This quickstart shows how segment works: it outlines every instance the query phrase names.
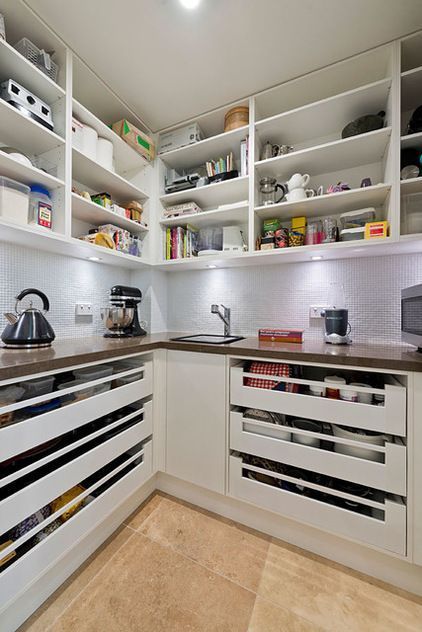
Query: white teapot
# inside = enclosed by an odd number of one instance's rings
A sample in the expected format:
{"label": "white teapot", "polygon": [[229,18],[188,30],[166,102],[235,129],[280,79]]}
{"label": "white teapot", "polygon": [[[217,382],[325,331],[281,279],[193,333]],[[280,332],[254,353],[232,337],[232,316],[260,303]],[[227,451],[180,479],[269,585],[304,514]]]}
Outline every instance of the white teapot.
{"label": "white teapot", "polygon": [[302,175],[298,173],[292,175],[290,179],[287,182],[288,190],[291,191],[295,189],[304,189],[309,184],[310,180],[310,175],[306,174]]}

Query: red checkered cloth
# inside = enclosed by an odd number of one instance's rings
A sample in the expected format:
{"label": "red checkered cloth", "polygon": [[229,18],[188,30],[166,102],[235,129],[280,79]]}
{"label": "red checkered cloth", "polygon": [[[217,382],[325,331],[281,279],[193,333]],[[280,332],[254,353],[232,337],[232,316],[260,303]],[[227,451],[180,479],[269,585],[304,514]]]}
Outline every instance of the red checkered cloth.
{"label": "red checkered cloth", "polygon": [[[254,361],[246,372],[264,375],[268,375],[290,377],[290,366],[286,364]],[[280,383],[275,381],[249,377],[245,378],[245,385],[251,387],[271,390],[277,387]]]}

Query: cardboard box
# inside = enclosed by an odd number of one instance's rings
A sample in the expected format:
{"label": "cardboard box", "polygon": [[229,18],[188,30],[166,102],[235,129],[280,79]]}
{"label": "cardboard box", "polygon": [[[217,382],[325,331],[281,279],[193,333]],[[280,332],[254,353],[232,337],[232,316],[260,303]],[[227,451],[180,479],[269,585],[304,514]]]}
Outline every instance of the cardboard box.
{"label": "cardboard box", "polygon": [[388,235],[389,224],[388,221],[380,221],[378,222],[370,222],[365,224],[365,239],[369,239],[386,238]]}
{"label": "cardboard box", "polygon": [[198,142],[203,139],[203,134],[197,122],[190,125],[160,134],[159,139],[159,146],[158,153],[160,154],[185,146]]}
{"label": "cardboard box", "polygon": [[259,340],[262,341],[272,342],[295,343],[302,344],[303,340],[303,330],[286,329],[278,328],[263,328],[259,330]]}
{"label": "cardboard box", "polygon": [[154,160],[155,156],[155,146],[151,138],[140,130],[126,119],[122,119],[112,125],[112,129],[116,133],[147,160],[150,161]]}

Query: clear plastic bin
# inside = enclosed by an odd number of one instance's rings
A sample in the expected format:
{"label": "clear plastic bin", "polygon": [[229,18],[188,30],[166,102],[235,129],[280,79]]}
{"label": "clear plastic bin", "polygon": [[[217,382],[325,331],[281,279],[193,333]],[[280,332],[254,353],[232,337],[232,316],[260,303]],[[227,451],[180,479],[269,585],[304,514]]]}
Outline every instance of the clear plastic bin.
{"label": "clear plastic bin", "polygon": [[88,382],[93,381],[107,377],[113,375],[113,366],[107,365],[102,365],[100,366],[86,367],[74,370],[73,373],[75,379],[83,382]]}
{"label": "clear plastic bin", "polygon": [[19,386],[23,388],[25,392],[23,396],[24,399],[27,399],[50,393],[52,392],[55,378],[52,376],[48,376],[46,377],[38,378],[20,383]]}
{"label": "clear plastic bin", "polygon": [[344,229],[340,231],[340,241],[346,241],[363,240],[365,235],[365,227],[357,227],[355,228]]}
{"label": "clear plastic bin", "polygon": [[373,207],[369,207],[361,209],[344,213],[340,215],[340,227],[343,229],[349,229],[361,227],[364,227],[366,223],[376,221],[376,212]]}
{"label": "clear plastic bin", "polygon": [[0,216],[11,222],[23,225],[28,225],[29,199],[30,187],[9,178],[0,176]]}

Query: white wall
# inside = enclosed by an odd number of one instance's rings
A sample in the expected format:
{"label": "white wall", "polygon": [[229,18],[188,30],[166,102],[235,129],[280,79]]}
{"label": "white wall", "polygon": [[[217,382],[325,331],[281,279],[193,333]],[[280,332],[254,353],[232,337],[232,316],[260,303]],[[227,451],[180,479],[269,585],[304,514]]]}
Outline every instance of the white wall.
{"label": "white wall", "polygon": [[309,305],[326,303],[330,282],[343,282],[355,341],[400,342],[400,292],[402,288],[422,282],[422,255],[401,255],[385,257],[362,258],[334,261],[322,261],[266,266],[169,273],[167,326],[169,330],[178,331],[223,333],[223,325],[217,316],[210,314],[210,303],[223,303],[232,309],[232,331],[246,335],[256,335],[259,327],[270,326],[293,327],[306,329],[306,339],[321,339],[321,321],[309,321]]}

